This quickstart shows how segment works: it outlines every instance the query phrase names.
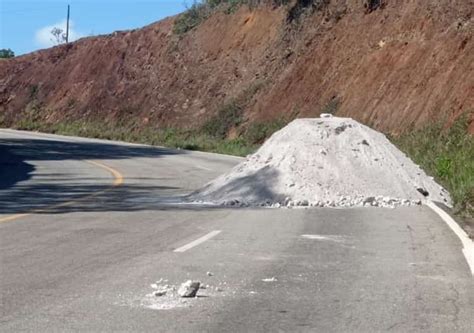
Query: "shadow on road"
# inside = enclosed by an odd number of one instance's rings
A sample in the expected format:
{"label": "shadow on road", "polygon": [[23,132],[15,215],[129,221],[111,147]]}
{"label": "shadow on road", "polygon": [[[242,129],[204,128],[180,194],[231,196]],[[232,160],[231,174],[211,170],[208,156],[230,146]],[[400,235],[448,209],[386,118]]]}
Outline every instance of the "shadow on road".
{"label": "shadow on road", "polygon": [[[24,182],[32,177],[35,167],[29,161],[46,161],[110,159],[122,159],[142,157],[150,157],[157,158],[167,155],[183,154],[187,152],[157,147],[137,146],[124,146],[111,143],[78,142],[56,141],[40,139],[4,138],[0,140],[0,214],[6,214],[21,213],[50,206],[70,200],[76,200],[92,193],[109,189],[109,184],[96,185],[92,178],[83,178],[79,184],[61,183],[62,174],[41,174],[42,177],[48,176],[56,181],[53,183]],[[176,190],[176,188],[153,186],[142,186],[131,185],[122,187],[117,191],[118,196],[110,201],[110,194],[97,195],[92,202],[84,201],[55,211],[55,212],[74,211],[93,211],[120,210],[143,209],[137,202],[128,204],[122,201],[127,198],[148,197],[159,191]]]}
{"label": "shadow on road", "polygon": [[0,139],[0,146],[14,154],[19,158],[32,161],[39,160],[48,160],[52,161],[67,160],[100,159],[120,159],[142,157],[158,157],[166,155],[172,155],[186,153],[184,151],[136,145],[126,146],[109,143],[55,141],[40,139],[14,139]]}
{"label": "shadow on road", "polygon": [[26,163],[22,157],[15,154],[11,151],[10,147],[0,144],[0,191],[7,188],[14,186],[18,182],[26,180],[30,178],[32,173],[36,169],[32,164]]}
{"label": "shadow on road", "polygon": [[217,200],[222,200],[222,194],[231,194],[236,198],[246,198],[247,202],[261,203],[267,201],[282,201],[285,199],[285,195],[279,193],[274,189],[279,177],[279,171],[268,166],[266,166],[250,174],[240,177],[234,178],[221,187],[214,188],[210,185],[207,185],[201,189],[192,193],[189,197],[191,200],[198,199],[212,201]]}
{"label": "shadow on road", "polygon": [[[18,186],[12,192],[7,195],[0,195],[0,214],[10,214],[23,213],[36,210],[47,210],[39,212],[40,213],[96,212],[107,211],[134,211],[158,208],[164,200],[169,202],[169,197],[175,195],[178,189],[174,187],[160,186],[122,185],[113,189],[108,184],[100,185],[89,184],[85,185],[53,184],[31,184],[33,185]],[[72,202],[68,205],[54,208],[55,205],[63,204],[65,202]]]}
{"label": "shadow on road", "polygon": [[[92,175],[71,180],[67,174],[55,173],[42,173],[30,181],[22,182],[30,178],[35,166],[25,162],[44,161],[122,159],[144,157],[158,158],[167,155],[184,154],[188,152],[157,147],[137,146],[125,146],[109,143],[53,141],[41,139],[0,139],[0,147],[2,155],[0,162],[0,214],[14,214],[32,212],[39,214],[59,214],[73,212],[99,212],[182,209],[195,210],[218,208],[218,206],[193,204],[189,202],[192,197],[182,188],[157,184],[158,178],[127,178],[127,184],[112,188],[110,182],[102,183],[103,179],[97,179]],[[254,199],[259,200],[275,196],[267,180],[276,177],[275,170],[265,169],[253,175],[241,178],[229,184],[225,190],[238,191],[243,195],[251,196],[253,185],[259,182],[261,190]],[[50,178],[54,181],[43,181]]]}

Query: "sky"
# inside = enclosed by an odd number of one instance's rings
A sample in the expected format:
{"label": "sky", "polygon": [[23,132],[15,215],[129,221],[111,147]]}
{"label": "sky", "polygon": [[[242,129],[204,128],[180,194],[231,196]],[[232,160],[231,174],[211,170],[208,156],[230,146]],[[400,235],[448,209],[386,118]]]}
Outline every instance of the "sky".
{"label": "sky", "polygon": [[136,1],[130,0],[64,0],[0,0],[0,49],[10,48],[18,55],[53,46],[51,31],[54,27],[62,28],[65,32],[66,23],[67,5],[70,4],[70,41],[83,37],[105,34],[120,30],[139,28],[168,16],[174,15],[185,10],[186,6],[192,4],[192,0],[140,0]]}

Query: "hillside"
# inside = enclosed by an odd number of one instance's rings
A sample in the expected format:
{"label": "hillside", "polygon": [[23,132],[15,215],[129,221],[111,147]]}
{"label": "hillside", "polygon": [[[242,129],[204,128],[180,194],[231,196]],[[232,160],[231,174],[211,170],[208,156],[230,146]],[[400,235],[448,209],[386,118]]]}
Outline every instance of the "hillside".
{"label": "hillside", "polygon": [[0,62],[0,126],[19,127],[26,122],[49,124],[88,120],[134,128],[200,128],[225,105],[235,105],[239,120],[224,128],[229,135],[235,137],[252,123],[274,120],[286,122],[296,117],[316,116],[323,111],[335,112],[339,116],[348,116],[385,132],[396,134],[412,126],[419,126],[434,119],[441,119],[449,124],[463,113],[470,114],[470,132],[474,132],[472,113],[474,109],[474,82],[473,1],[455,0],[384,1],[382,6],[367,7],[367,0],[299,1],[283,6],[265,3],[250,9],[246,4],[229,9],[226,3],[214,9],[210,16],[190,31],[179,34],[173,31],[176,18],[168,18],[141,29],[82,39],[76,42],[36,52]]}

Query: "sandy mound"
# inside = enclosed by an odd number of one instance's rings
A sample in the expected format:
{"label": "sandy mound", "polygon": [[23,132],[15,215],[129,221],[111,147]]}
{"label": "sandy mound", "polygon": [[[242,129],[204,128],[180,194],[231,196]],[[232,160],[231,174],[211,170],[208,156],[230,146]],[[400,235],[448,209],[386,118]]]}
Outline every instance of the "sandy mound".
{"label": "sandy mound", "polygon": [[400,205],[420,204],[422,199],[426,198],[450,205],[451,200],[448,192],[426,175],[423,171],[401,152],[383,135],[349,118],[330,118],[298,119],[276,133],[254,154],[238,165],[230,172],[221,176],[190,196],[191,200],[196,201],[228,205],[315,206],[339,207],[362,206],[371,206],[394,207]]}

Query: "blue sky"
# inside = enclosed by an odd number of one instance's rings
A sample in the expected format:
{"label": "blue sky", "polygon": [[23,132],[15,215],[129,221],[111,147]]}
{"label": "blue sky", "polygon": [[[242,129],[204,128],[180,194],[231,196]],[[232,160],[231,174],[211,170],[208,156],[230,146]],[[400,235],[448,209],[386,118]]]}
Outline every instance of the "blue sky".
{"label": "blue sky", "polygon": [[124,30],[142,27],[165,17],[173,15],[185,10],[186,4],[192,4],[192,0],[143,0],[139,1],[127,0],[51,0],[47,1],[35,0],[0,0],[0,48],[11,48],[17,55],[52,46],[50,31],[54,26],[63,27],[65,23],[67,4],[71,4],[71,17],[72,27],[70,35],[73,39],[87,36],[104,34],[119,30]]}

